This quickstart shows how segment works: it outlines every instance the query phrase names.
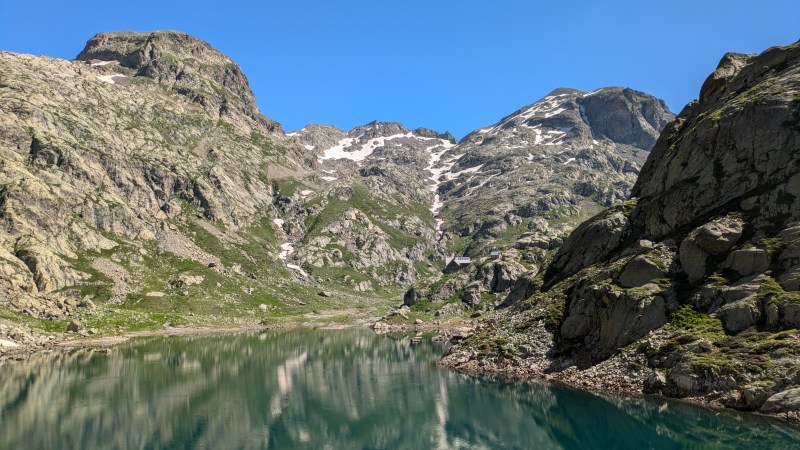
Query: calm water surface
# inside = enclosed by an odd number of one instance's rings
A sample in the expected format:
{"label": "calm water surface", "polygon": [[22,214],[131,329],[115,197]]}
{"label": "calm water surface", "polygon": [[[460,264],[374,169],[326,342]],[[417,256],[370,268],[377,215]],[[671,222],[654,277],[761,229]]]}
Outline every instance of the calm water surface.
{"label": "calm water surface", "polygon": [[81,351],[68,354],[38,355],[29,361],[0,366],[0,449],[383,449],[545,449],[800,448],[800,429],[753,416],[716,412],[656,398],[600,396],[545,384],[511,383],[471,378],[439,368],[435,364],[444,347],[430,343],[414,345],[405,340],[376,336],[367,330],[297,330],[279,332],[140,339],[115,347],[110,355]]}

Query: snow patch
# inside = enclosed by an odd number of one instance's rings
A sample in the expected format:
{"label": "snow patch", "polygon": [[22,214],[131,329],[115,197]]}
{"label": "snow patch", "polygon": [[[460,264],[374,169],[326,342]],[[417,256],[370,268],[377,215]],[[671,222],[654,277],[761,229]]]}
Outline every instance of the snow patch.
{"label": "snow patch", "polygon": [[273,223],[275,223],[278,227],[282,228],[285,222],[283,219],[277,218],[275,219],[273,219]]}
{"label": "snow patch", "polygon": [[563,163],[563,165],[567,165],[572,162],[576,160],[577,159],[573,157],[568,159]]}
{"label": "snow patch", "polygon": [[413,137],[413,133],[409,132],[404,134],[399,134],[383,137],[383,136],[374,138],[365,143],[358,149],[350,151],[345,149],[349,149],[357,139],[355,138],[344,138],[335,146],[329,149],[325,150],[323,155],[319,160],[338,159],[349,159],[354,161],[361,162],[373,153],[376,148],[383,146],[389,141],[400,138],[408,138]]}
{"label": "snow patch", "polygon": [[300,192],[301,196],[306,197],[313,193],[315,191],[309,190],[303,190]]}
{"label": "snow patch", "polygon": [[284,262],[293,252],[294,254],[294,248],[292,244],[287,242],[280,245],[282,250],[280,254],[279,255],[279,259],[283,260]]}
{"label": "snow patch", "polygon": [[305,146],[304,144],[305,149],[308,150],[312,150],[316,147],[313,145],[306,144]]}
{"label": "snow patch", "polygon": [[433,202],[431,207],[430,210],[433,215],[436,216],[443,206],[443,202],[441,201],[440,196],[439,194],[435,194]]}
{"label": "snow patch", "polygon": [[299,266],[295,264],[286,264],[287,269],[288,268],[296,271],[303,276],[309,279],[309,275]]}
{"label": "snow patch", "polygon": [[128,78],[124,75],[115,74],[113,75],[99,75],[95,77],[100,81],[111,84],[119,84],[116,82],[126,78]]}
{"label": "snow patch", "polygon": [[100,61],[91,63],[90,66],[93,67],[104,66],[116,63],[119,61],[111,60],[113,61]]}
{"label": "snow patch", "polygon": [[320,178],[326,181],[330,182],[334,181],[338,179],[337,177],[328,176],[324,176]]}

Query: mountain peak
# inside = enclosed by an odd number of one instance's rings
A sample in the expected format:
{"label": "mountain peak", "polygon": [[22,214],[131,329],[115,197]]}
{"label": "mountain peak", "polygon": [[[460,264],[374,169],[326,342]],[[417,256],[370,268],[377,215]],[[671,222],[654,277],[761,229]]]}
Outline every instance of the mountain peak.
{"label": "mountain peak", "polygon": [[559,87],[550,92],[546,97],[561,95],[582,95],[587,93],[577,89],[565,87]]}
{"label": "mountain peak", "polygon": [[[608,87],[589,92],[563,87],[554,90],[543,98],[516,111],[492,126],[480,129],[463,139],[478,142],[488,139],[501,139],[522,140],[537,145],[566,145],[576,147],[588,147],[600,140],[606,139],[616,144],[626,145],[640,150],[649,151],[655,143],[660,130],[674,117],[663,101],[652,96],[629,88],[617,87]],[[509,149],[519,144],[509,143]]]}
{"label": "mountain peak", "polygon": [[237,64],[203,40],[178,31],[160,31],[138,32],[124,31],[120,32],[101,32],[91,38],[76,59],[80,61],[117,61],[121,66],[135,70],[135,76],[143,76],[169,85],[177,93],[189,98],[193,102],[218,113],[220,117],[226,117],[234,120],[243,118],[257,122],[273,132],[281,126],[260,114],[247,79]]}

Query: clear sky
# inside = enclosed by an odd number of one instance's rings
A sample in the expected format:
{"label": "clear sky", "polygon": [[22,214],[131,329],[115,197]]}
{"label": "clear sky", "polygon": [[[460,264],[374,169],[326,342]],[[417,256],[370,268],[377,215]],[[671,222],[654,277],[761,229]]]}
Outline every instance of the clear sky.
{"label": "clear sky", "polygon": [[389,0],[177,1],[66,1],[0,0],[0,49],[73,59],[91,36],[100,31],[175,29],[197,36],[233,58],[248,76],[263,114],[281,122],[288,132],[309,123],[327,123],[346,129],[374,120],[402,122],[412,128],[421,126],[454,133],[458,137],[493,122],[561,86],[589,90],[614,85],[631,87],[661,97],[675,113],[698,94],[700,85],[726,51],[759,52],[773,45],[784,45],[800,39],[800,0],[701,0],[641,1],[561,0],[545,1],[501,0]]}

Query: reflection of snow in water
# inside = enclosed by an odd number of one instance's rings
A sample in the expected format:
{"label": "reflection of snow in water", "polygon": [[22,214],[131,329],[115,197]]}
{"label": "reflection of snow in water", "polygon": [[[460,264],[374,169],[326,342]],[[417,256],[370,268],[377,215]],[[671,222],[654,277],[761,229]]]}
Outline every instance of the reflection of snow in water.
{"label": "reflection of snow in water", "polygon": [[292,390],[293,384],[293,376],[297,374],[305,363],[308,357],[308,352],[304,351],[301,353],[288,359],[281,365],[277,367],[276,372],[279,393],[272,397],[270,404],[270,412],[273,418],[277,417],[281,414],[282,404],[282,398]]}
{"label": "reflection of snow in water", "polygon": [[448,442],[448,436],[446,428],[448,417],[449,400],[448,395],[448,387],[445,383],[443,377],[439,377],[439,391],[436,400],[436,415],[438,422],[436,429],[437,439],[437,449],[449,449]]}

